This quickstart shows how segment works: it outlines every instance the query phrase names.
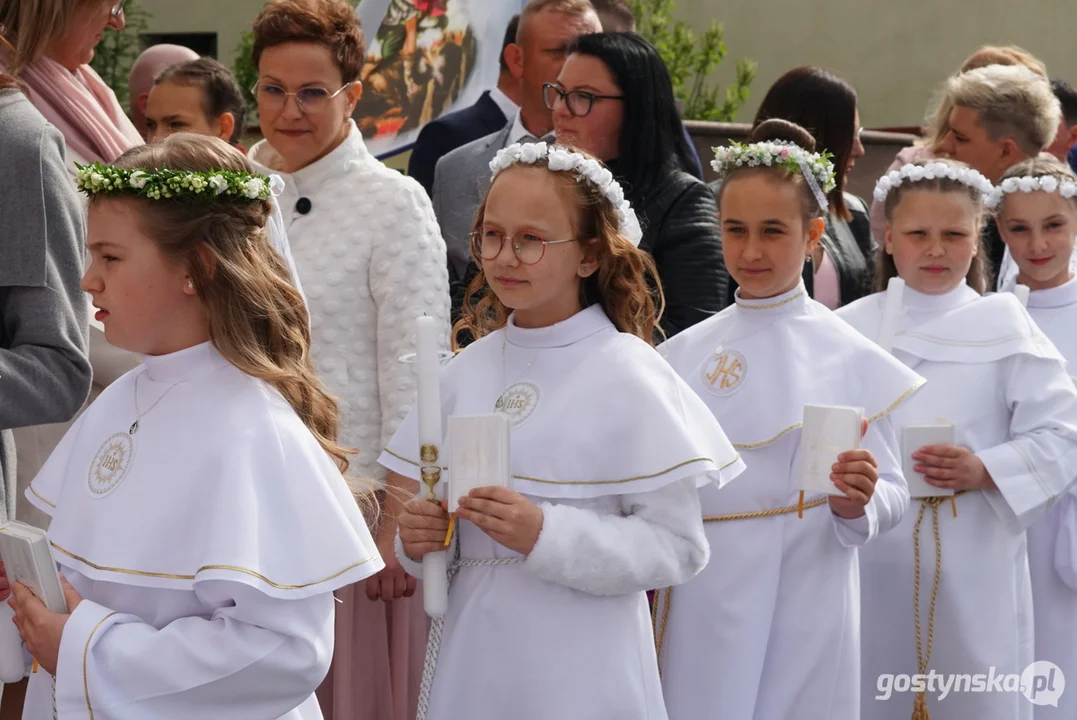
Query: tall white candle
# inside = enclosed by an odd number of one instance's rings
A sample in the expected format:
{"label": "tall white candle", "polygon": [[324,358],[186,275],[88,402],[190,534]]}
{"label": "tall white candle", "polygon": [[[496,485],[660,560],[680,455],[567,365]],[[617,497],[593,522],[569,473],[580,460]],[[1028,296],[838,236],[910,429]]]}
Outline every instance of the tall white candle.
{"label": "tall white candle", "polygon": [[[442,429],[440,388],[438,379],[439,361],[438,335],[441,327],[434,317],[422,316],[417,319],[416,369],[417,375],[417,404],[421,469],[439,468],[442,464]],[[426,554],[423,558],[423,586],[424,608],[430,617],[442,617],[447,610],[448,587],[446,550]],[[429,498],[431,490],[425,483],[421,483],[420,495]],[[425,456],[424,448],[437,448],[432,460]]]}
{"label": "tall white candle", "polygon": [[439,360],[438,334],[441,328],[436,318],[423,315],[417,319],[417,350],[416,357],[419,440],[421,445],[434,445],[440,449],[443,440],[440,395],[438,380]]}

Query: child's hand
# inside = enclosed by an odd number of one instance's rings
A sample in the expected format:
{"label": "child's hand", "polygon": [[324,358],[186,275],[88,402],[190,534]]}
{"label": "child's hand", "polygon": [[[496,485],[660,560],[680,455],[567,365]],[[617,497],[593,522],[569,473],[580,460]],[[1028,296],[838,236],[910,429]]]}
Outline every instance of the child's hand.
{"label": "child's hand", "polygon": [[474,489],[467,496],[460,499],[457,514],[461,519],[468,520],[501,545],[526,556],[532,551],[542,529],[544,516],[542,510],[522,495],[507,488],[494,486]]}
{"label": "child's hand", "polygon": [[401,540],[406,555],[418,563],[425,554],[445,550],[444,543],[449,523],[449,516],[444,503],[434,503],[424,498],[416,497],[405,503],[397,521]]}
{"label": "child's hand", "polygon": [[829,496],[829,504],[833,513],[845,519],[855,519],[864,515],[866,505],[871,501],[878,478],[877,461],[869,450],[853,450],[839,455],[837,463],[832,466],[831,480],[846,497]]}
{"label": "child's hand", "polygon": [[964,490],[993,489],[996,485],[980,459],[968,448],[950,445],[924,446],[913,454],[913,458],[918,464],[913,467],[915,471],[924,474],[926,482],[935,487],[957,491]]}
{"label": "child's hand", "polygon": [[[27,588],[21,584],[15,584],[9,603],[15,613],[13,620],[30,653],[50,675],[55,676],[63,630],[70,615],[53,613]],[[61,574],[60,578],[69,613],[73,613],[83,598]]]}

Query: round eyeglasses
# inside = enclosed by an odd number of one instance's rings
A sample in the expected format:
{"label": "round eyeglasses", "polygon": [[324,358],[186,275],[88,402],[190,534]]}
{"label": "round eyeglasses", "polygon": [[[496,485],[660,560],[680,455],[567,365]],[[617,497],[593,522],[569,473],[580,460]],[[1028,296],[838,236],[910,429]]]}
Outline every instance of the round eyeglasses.
{"label": "round eyeglasses", "polygon": [[545,106],[550,110],[554,110],[558,100],[564,101],[570,113],[576,117],[584,117],[590,113],[596,100],[622,100],[624,96],[603,95],[581,90],[566,91],[551,83],[545,83],[543,87],[543,97]]}
{"label": "round eyeglasses", "polygon": [[114,4],[110,12],[112,17],[117,17],[121,15],[124,11],[126,0],[120,0]]}
{"label": "round eyeglasses", "polygon": [[286,92],[284,88],[272,83],[259,82],[254,85],[251,92],[257,99],[261,109],[274,112],[283,110],[289,97],[294,97],[299,111],[308,115],[315,115],[320,113],[328,107],[331,100],[354,83],[347,83],[335,92],[331,93],[327,89],[319,87],[306,87],[294,92]]}
{"label": "round eyeglasses", "polygon": [[483,260],[488,261],[496,259],[500,254],[506,239],[510,240],[512,249],[517,260],[522,264],[531,265],[537,264],[543,258],[546,246],[574,242],[576,239],[557,240],[553,241],[545,240],[534,232],[524,231],[510,237],[501,231],[491,227],[484,226],[470,234],[473,253]]}

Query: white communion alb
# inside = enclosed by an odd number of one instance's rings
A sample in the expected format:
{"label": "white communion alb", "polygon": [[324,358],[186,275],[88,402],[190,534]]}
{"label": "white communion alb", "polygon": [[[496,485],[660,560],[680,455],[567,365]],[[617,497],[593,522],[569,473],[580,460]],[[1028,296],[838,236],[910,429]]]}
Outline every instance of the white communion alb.
{"label": "white communion alb", "polygon": [[[470,345],[443,368],[440,378],[443,416],[486,414],[500,408],[511,418],[511,487],[540,506],[544,515],[541,535],[527,558],[502,546],[467,521],[458,522],[457,537],[462,561],[517,560],[512,564],[461,567],[452,583],[429,705],[428,720],[548,720],[552,718],[616,718],[620,720],[664,720],[665,715],[645,590],[684,581],[703,569],[709,553],[703,530],[696,486],[729,481],[745,468],[714,417],[652,347],[633,336],[619,332],[597,304],[550,328],[524,329],[513,322]],[[411,413],[379,460],[391,471],[419,479],[417,413]],[[409,572],[419,577],[420,567],[404,557]]]}
{"label": "white communion alb", "polygon": [[277,389],[236,369],[207,342],[166,356],[142,356],[143,365],[111,384],[70,429],[26,492],[28,500],[53,518],[49,530],[55,558],[71,584],[84,598],[64,627],[55,682],[42,669],[31,676],[23,718],[34,720],[53,718],[54,691],[57,717],[132,720],[275,718],[305,720],[322,718],[314,692],[328,670],[333,648],[334,590],[376,574],[384,566],[356,503],[336,465]]}
{"label": "white communion alb", "polygon": [[[671,720],[727,717],[742,720],[856,720],[859,716],[859,619],[858,550],[899,524],[910,502],[902,472],[892,412],[921,390],[924,379],[862,337],[799,286],[781,295],[763,299],[737,298],[735,305],[681,333],[660,347],[673,367],[708,405],[744,457],[748,470],[726,488],[701,487],[700,496],[713,560],[694,580],[659,593],[656,614],[663,687]],[[878,464],[879,481],[862,517],[848,520],[833,513],[824,494],[806,493],[802,518],[799,499],[802,424],[805,404],[860,407],[870,424],[860,446],[872,452]]]}
{"label": "white communion alb", "polygon": [[[1077,475],[1077,390],[1065,370],[1062,357],[1012,294],[982,296],[964,283],[942,295],[925,295],[906,286],[893,341],[893,355],[929,380],[925,389],[893,413],[897,426],[947,421],[955,425],[956,445],[968,447],[982,462],[998,489],[969,491],[940,501],[916,500],[900,526],[861,552],[863,684],[861,698],[863,716],[879,720],[908,720],[913,708],[914,693],[899,693],[878,701],[880,674],[918,674],[921,662],[936,673],[960,675],[1021,674],[1034,659],[1033,612],[1025,530],[1062,497]],[[989,720],[1031,720],[1034,707],[1020,692],[952,692],[940,701],[938,692],[928,693],[925,700],[932,717]],[[871,340],[878,336],[886,294],[878,292],[841,309],[838,314]],[[915,570],[919,567],[920,581],[914,605]],[[936,563],[936,548],[941,549],[941,563]],[[921,630],[918,657],[917,619]]]}

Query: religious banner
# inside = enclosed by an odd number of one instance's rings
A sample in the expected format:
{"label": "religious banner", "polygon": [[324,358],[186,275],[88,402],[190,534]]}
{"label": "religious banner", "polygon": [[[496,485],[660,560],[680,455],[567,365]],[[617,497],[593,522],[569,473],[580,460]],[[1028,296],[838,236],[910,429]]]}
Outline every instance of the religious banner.
{"label": "religious banner", "polygon": [[500,72],[500,55],[505,30],[512,17],[522,9],[525,0],[361,0],[357,11],[367,42],[367,55],[362,74],[363,92],[354,116],[369,149],[379,157],[385,157],[410,148],[425,123],[476,102],[482,92],[495,86]]}

